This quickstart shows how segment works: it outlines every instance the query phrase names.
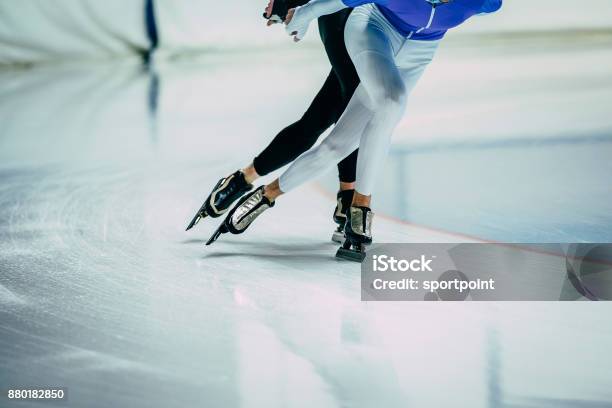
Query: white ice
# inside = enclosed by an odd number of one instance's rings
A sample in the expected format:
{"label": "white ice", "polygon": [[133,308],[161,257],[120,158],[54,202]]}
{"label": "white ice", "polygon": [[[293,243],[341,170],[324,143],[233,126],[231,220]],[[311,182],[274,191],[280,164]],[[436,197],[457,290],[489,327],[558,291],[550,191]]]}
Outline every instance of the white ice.
{"label": "white ice", "polygon": [[[101,64],[51,65],[0,74],[0,386],[66,386],[71,407],[110,407],[605,407],[612,406],[610,306],[605,303],[437,304],[360,302],[359,265],[335,260],[332,242],[333,174],[322,184],[314,183],[282,199],[242,236],[223,236],[213,247],[203,247],[219,220],[205,220],[189,234],[183,229],[216,180],[248,162],[283,125],[300,116],[329,69],[318,47],[273,53],[212,54],[159,62],[151,72],[130,61]],[[395,150],[529,139],[535,143],[597,137],[587,159],[610,151],[610,41],[608,37],[568,48],[567,43],[540,39],[536,49],[517,39],[497,45],[456,43],[444,48],[413,97],[417,101],[397,132]],[[381,210],[374,221],[375,239],[380,242],[453,242],[469,240],[462,231],[401,222]],[[583,215],[580,228],[609,222],[598,215],[610,207],[600,204]],[[586,186],[599,191],[609,177],[590,164]],[[381,208],[400,193],[382,182],[376,204]],[[417,167],[410,176],[416,179],[455,169]],[[456,211],[456,205],[436,200],[440,213]],[[527,197],[513,195],[509,184],[506,195],[523,205]],[[587,188],[572,180],[566,189]]]}

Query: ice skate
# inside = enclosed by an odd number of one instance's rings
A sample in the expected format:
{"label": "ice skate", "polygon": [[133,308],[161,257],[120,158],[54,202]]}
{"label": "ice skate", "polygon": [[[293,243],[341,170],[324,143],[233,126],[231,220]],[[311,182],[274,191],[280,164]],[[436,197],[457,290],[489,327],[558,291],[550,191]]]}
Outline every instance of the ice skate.
{"label": "ice skate", "polygon": [[349,190],[342,190],[338,191],[337,196],[337,205],[334,211],[333,216],[333,220],[338,225],[332,236],[332,241],[334,242],[341,243],[345,240],[344,227],[346,220],[346,214],[351,205],[352,200],[354,191],[353,188]]}
{"label": "ice skate", "polygon": [[213,218],[217,218],[226,212],[234,201],[235,201],[247,192],[252,189],[252,185],[246,182],[244,174],[239,170],[234,173],[224,178],[220,179],[187,227],[186,231],[191,229],[203,218],[209,216]]}
{"label": "ice skate", "polygon": [[371,227],[373,215],[369,207],[351,206],[347,213],[347,218],[344,229],[346,239],[343,244],[336,253],[336,257],[353,261],[360,262],[364,260],[366,255],[364,247],[372,242]]}
{"label": "ice skate", "polygon": [[224,221],[207,242],[206,245],[210,245],[218,239],[221,234],[228,232],[235,234],[240,234],[244,232],[259,215],[269,208],[273,207],[274,203],[264,196],[264,187],[262,186],[251,193],[244,196],[228,214]]}

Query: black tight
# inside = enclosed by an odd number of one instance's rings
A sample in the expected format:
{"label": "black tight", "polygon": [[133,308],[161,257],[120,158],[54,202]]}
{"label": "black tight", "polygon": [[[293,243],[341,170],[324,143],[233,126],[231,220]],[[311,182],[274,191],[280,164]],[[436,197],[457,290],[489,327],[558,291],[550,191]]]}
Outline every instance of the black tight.
{"label": "black tight", "polygon": [[[346,50],[344,40],[344,26],[352,9],[345,9],[336,13],[318,18],[318,22],[320,35],[332,67],[331,71],[322,87],[303,116],[296,122],[288,126],[278,133],[272,141],[253,161],[256,172],[263,176],[295,160],[298,156],[312,147],[320,135],[328,128],[336,122],[344,111],[352,95],[359,83],[359,79],[352,62]],[[341,182],[354,182],[356,177],[357,149],[338,164],[339,178]]]}

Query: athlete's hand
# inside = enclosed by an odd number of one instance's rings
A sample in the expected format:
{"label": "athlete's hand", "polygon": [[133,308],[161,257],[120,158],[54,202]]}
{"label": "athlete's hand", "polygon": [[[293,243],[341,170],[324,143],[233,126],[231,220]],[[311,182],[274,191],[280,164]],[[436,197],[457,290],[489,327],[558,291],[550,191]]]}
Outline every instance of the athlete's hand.
{"label": "athlete's hand", "polygon": [[265,18],[268,19],[266,25],[270,26],[279,22],[275,19],[271,19],[272,12],[274,4],[274,0],[269,0],[269,1],[264,11]]}
{"label": "athlete's hand", "polygon": [[266,26],[270,26],[276,23],[282,22],[286,17],[288,11],[288,7],[287,0],[268,0],[268,4],[265,10],[263,15],[268,21]]}
{"label": "athlete's hand", "polygon": [[286,30],[289,35],[294,37],[294,41],[297,42],[304,38],[305,34],[307,33],[310,22],[310,19],[306,18],[303,12],[302,7],[296,7],[298,8],[289,9],[287,16],[285,20]]}
{"label": "athlete's hand", "polygon": [[265,13],[265,17],[270,19],[272,11],[274,3],[274,0],[269,0],[267,5],[264,11]]}

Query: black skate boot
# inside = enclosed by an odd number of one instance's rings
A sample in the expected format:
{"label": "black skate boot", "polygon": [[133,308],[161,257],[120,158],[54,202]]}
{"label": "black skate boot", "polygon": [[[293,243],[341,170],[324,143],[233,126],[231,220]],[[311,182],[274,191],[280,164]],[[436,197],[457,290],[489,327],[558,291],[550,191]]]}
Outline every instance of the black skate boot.
{"label": "black skate boot", "polygon": [[221,234],[229,232],[233,234],[240,234],[244,232],[259,215],[269,208],[273,207],[275,203],[270,201],[264,194],[264,187],[262,186],[251,193],[244,196],[228,214],[224,221],[220,226],[213,234],[205,245],[209,245],[216,241]]}
{"label": "black skate boot", "polygon": [[334,222],[338,225],[332,236],[332,242],[343,243],[345,236],[344,231],[344,227],[346,220],[346,213],[351,205],[354,191],[355,190],[351,189],[349,190],[342,190],[338,191],[337,196],[337,205],[335,209],[333,214],[333,218]]}
{"label": "black skate boot", "polygon": [[187,227],[186,232],[194,226],[203,218],[209,216],[213,218],[217,218],[227,211],[233,202],[252,189],[252,185],[247,183],[242,172],[239,170],[232,174],[219,180],[203,204]]}
{"label": "black skate boot", "polygon": [[366,253],[364,247],[372,242],[371,226],[373,215],[369,207],[351,206],[347,213],[347,220],[345,224],[345,230],[346,239],[343,245],[337,250],[336,257],[358,262],[362,262],[365,258]]}

